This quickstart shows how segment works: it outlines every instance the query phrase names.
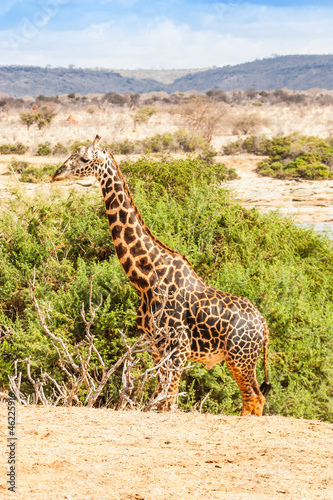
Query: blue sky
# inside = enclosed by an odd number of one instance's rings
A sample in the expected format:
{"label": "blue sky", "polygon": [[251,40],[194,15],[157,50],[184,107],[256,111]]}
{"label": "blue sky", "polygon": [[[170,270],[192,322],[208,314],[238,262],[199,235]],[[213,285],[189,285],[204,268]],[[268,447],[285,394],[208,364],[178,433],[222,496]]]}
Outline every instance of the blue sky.
{"label": "blue sky", "polygon": [[0,7],[0,64],[22,64],[62,66],[125,68],[200,68],[245,62],[273,55],[333,53],[333,2],[325,0],[291,0],[287,1],[257,0],[246,2],[235,0],[224,2],[209,0],[158,0],[154,1],[140,0],[2,0]]}

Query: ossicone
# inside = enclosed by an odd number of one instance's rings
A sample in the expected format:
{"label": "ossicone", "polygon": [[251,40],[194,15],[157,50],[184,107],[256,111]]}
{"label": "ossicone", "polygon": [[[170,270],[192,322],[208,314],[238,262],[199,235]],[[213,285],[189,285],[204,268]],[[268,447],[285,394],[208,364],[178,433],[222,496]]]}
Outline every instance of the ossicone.
{"label": "ossicone", "polygon": [[96,135],[96,136],[93,142],[93,148],[96,148],[99,144],[101,140],[101,136],[100,135]]}

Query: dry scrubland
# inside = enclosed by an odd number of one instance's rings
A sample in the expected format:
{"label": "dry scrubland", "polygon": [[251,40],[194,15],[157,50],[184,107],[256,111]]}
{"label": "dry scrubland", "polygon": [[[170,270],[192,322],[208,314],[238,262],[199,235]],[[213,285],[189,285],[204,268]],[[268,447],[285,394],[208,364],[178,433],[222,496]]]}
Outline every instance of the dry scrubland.
{"label": "dry scrubland", "polygon": [[[66,145],[78,140],[92,139],[97,131],[106,143],[118,141],[142,139],[160,133],[171,132],[185,128],[203,135],[217,150],[241,136],[253,134],[269,137],[288,135],[295,132],[304,135],[313,135],[319,137],[327,137],[333,134],[333,91],[323,91],[317,90],[302,92],[271,91],[258,93],[256,90],[228,92],[214,91],[212,97],[191,93],[169,95],[163,92],[144,94],[139,97],[135,94],[121,96],[117,94],[78,96],[73,97],[61,96],[52,100],[26,98],[22,99],[13,99],[3,96],[0,101],[1,143],[21,142],[29,147],[31,153],[35,152],[39,143],[48,143],[52,146],[59,142]],[[50,125],[38,130],[34,124],[29,129],[20,121],[20,114],[31,110],[34,106],[38,106],[37,113],[43,109],[55,114]],[[140,108],[153,107],[156,111],[146,123],[134,123],[133,116]],[[70,114],[77,123],[67,122]]]}

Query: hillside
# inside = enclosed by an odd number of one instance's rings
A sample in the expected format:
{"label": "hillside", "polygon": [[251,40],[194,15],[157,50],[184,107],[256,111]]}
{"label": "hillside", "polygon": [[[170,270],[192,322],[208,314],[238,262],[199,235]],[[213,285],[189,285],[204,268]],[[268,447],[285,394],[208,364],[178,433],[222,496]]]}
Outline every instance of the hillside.
{"label": "hillside", "polygon": [[105,93],[112,91],[119,93],[129,92],[140,93],[163,90],[164,85],[148,78],[139,80],[135,78],[122,76],[118,73],[111,70],[103,70],[64,68],[45,68],[30,66],[4,66],[0,68],[0,92],[15,97],[20,97],[28,95],[35,97],[41,94],[49,96],[54,95],[66,94],[74,92],[84,95],[90,92],[101,93]]}
{"label": "hillside", "polygon": [[[191,500],[195,499],[224,500],[269,500],[282,498],[286,500],[326,500],[333,497],[332,451],[333,447],[332,425],[316,421],[280,417],[242,418],[177,412],[172,414],[142,413],[101,409],[45,407],[18,407],[19,421],[17,425],[18,443],[18,498],[29,500],[81,499],[134,500]],[[0,462],[0,498],[10,498],[6,489],[6,460]],[[5,421],[7,409],[5,404],[0,404],[1,422]],[[0,440],[3,451],[5,444],[5,434]]]}
{"label": "hillside", "polygon": [[167,87],[168,92],[195,90],[200,92],[215,88],[227,91],[235,89],[240,89],[245,90],[251,88],[255,88],[261,90],[265,90],[287,88],[293,90],[306,90],[310,88],[318,88],[333,89],[333,55],[289,55],[264,59],[232,66],[227,66],[220,68],[216,68],[197,73],[184,76],[176,80]]}
{"label": "hillside", "polygon": [[195,90],[201,92],[211,89],[218,89],[227,90],[256,88],[262,90],[288,88],[294,90],[304,90],[312,88],[333,89],[333,55],[291,55],[263,59],[232,66],[202,70],[119,70],[71,68],[45,68],[29,66],[0,66],[0,92],[15,97],[22,97],[28,95],[35,97],[41,94],[49,96],[54,95],[67,94],[73,92],[83,95],[88,93],[125,92],[143,93],[155,91],[165,91],[169,93]]}

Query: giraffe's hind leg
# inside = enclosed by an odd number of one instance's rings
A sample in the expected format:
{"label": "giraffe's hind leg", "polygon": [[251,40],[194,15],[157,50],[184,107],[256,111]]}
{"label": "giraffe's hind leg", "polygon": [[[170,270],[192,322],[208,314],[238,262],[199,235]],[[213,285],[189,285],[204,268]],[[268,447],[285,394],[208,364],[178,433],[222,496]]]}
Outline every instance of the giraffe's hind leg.
{"label": "giraffe's hind leg", "polygon": [[241,392],[243,402],[240,416],[252,415],[261,416],[262,414],[265,399],[260,390],[255,373],[255,367],[249,370],[240,369],[236,364],[230,361],[227,361],[227,365],[231,372]]}
{"label": "giraffe's hind leg", "polygon": [[243,403],[240,416],[252,415],[261,416],[262,414],[265,398],[261,392],[256,377],[256,364],[259,353],[252,353],[252,355],[242,356],[242,357],[229,354],[226,357],[226,362],[241,392]]}

